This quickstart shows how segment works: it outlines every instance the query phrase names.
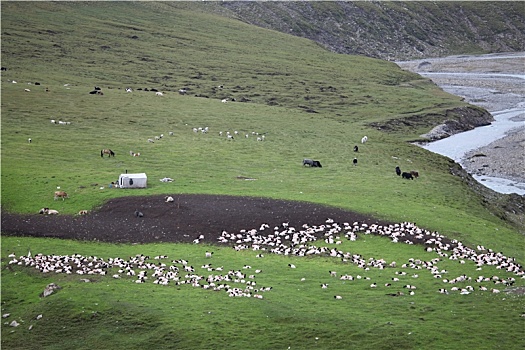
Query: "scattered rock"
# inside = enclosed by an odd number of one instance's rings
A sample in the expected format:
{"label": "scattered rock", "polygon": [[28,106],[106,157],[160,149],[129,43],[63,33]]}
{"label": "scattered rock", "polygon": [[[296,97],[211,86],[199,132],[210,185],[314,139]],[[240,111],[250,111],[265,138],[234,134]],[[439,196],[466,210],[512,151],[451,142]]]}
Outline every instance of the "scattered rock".
{"label": "scattered rock", "polygon": [[40,295],[40,297],[46,297],[52,294],[57,290],[61,289],[62,288],[54,283],[49,283],[44,290]]}

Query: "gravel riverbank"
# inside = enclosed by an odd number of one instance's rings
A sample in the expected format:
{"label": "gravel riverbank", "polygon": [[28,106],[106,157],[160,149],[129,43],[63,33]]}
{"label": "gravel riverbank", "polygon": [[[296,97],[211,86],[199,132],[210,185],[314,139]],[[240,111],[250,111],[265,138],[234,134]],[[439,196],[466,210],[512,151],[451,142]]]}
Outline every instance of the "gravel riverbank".
{"label": "gravel riverbank", "polygon": [[525,182],[525,127],[510,131],[504,138],[495,141],[486,146],[480,148],[467,153],[465,157],[462,165],[469,173],[480,176],[499,177],[520,182]]}
{"label": "gravel riverbank", "polygon": [[482,107],[492,113],[505,110],[518,108],[524,111],[512,119],[517,122],[517,127],[508,132],[506,136],[480,148],[467,152],[461,163],[464,169],[474,175],[496,177],[525,183],[525,70],[525,52],[518,53],[498,54],[476,56],[459,56],[402,62],[397,63],[404,69],[416,72],[429,78],[444,90],[452,94],[464,97],[467,102]]}

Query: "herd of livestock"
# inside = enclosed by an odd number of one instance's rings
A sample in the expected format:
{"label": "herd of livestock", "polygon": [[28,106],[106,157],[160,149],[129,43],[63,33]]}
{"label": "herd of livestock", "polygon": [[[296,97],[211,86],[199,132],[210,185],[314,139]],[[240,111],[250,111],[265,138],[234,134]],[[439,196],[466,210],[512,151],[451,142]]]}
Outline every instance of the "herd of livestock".
{"label": "herd of livestock", "polygon": [[[328,218],[325,223],[318,225],[305,224],[297,229],[286,223],[273,227],[264,223],[258,228],[236,232],[223,231],[216,240],[219,244],[228,246],[237,251],[252,251],[256,258],[261,259],[270,254],[291,257],[288,267],[294,269],[297,282],[309,284],[310,278],[307,271],[301,276],[301,257],[321,256],[343,262],[337,265],[339,272],[333,270],[327,271],[325,276],[316,282],[320,283],[320,289],[326,289],[340,281],[350,290],[354,288],[381,289],[390,296],[414,295],[418,289],[417,282],[419,277],[427,274],[437,281],[435,292],[443,294],[455,293],[466,295],[478,292],[496,293],[513,285],[517,278],[525,278],[525,270],[515,259],[481,246],[470,248],[455,240],[451,240],[436,232],[425,230],[409,222],[387,225],[359,223],[338,223]],[[261,286],[257,281],[257,276],[264,273],[260,266],[245,265],[237,270],[212,264],[215,258],[214,252],[206,250],[203,254],[209,262],[199,267],[180,257],[170,260],[166,254],[153,257],[141,254],[127,260],[118,257],[106,260],[99,257],[45,255],[41,254],[21,256],[9,254],[9,263],[34,268],[45,274],[73,274],[89,277],[88,282],[95,278],[108,275],[116,279],[127,279],[135,283],[152,283],[167,286],[189,285],[208,290],[226,292],[229,297],[250,297],[262,299],[263,293],[272,290],[271,286]],[[421,259],[410,258],[405,261],[388,261],[379,257],[367,257],[340,249],[343,240],[355,241],[364,235],[376,235],[388,238],[394,243],[417,244],[425,246],[426,256]],[[464,274],[458,275],[447,270],[443,265],[446,260],[462,265],[468,262],[476,265],[477,276]],[[384,270],[383,276],[375,277],[368,276],[370,270]],[[498,275],[490,274],[490,267],[498,269]],[[340,301],[344,295],[333,295],[329,297]],[[194,244],[199,244],[203,235],[194,240]],[[486,269],[488,275],[481,274]]]}

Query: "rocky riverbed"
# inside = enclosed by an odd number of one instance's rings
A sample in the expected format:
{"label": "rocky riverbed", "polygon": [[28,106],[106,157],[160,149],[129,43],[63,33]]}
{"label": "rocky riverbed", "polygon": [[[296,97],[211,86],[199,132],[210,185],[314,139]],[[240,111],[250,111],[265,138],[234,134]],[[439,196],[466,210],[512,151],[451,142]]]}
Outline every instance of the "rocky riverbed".
{"label": "rocky riverbed", "polygon": [[493,114],[505,110],[517,109],[518,113],[513,119],[516,123],[516,127],[511,130],[503,137],[480,148],[467,152],[461,161],[461,165],[471,174],[479,176],[486,176],[500,178],[525,183],[525,52],[518,53],[496,54],[477,56],[458,56],[402,62],[397,62],[402,68],[416,72],[431,79],[447,92],[464,97],[467,102],[484,108]]}
{"label": "rocky riverbed", "polygon": [[463,167],[470,173],[480,176],[500,177],[519,182],[525,182],[525,127],[510,131],[505,137],[497,140],[485,146],[467,153],[462,163]]}

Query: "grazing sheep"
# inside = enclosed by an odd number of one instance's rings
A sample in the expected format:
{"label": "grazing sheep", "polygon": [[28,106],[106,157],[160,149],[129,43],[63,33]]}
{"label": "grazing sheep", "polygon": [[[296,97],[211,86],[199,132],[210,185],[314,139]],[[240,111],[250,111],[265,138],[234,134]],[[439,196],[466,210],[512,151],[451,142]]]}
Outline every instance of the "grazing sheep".
{"label": "grazing sheep", "polygon": [[148,139],[148,142],[153,143],[154,143],[154,140],[152,139]]}
{"label": "grazing sheep", "polygon": [[354,152],[358,152],[358,147],[356,144],[353,149]]}
{"label": "grazing sheep", "polygon": [[337,300],[341,300],[342,298],[342,296],[336,295],[333,297]]}
{"label": "grazing sheep", "polygon": [[293,264],[288,264],[289,267],[293,269],[294,269],[297,267]]}
{"label": "grazing sheep", "polygon": [[136,210],[134,214],[137,218],[142,217],[145,215],[141,212],[137,210]]}
{"label": "grazing sheep", "polygon": [[88,210],[80,210],[78,214],[79,215],[87,215],[88,214]]}
{"label": "grazing sheep", "polygon": [[172,196],[169,196],[165,197],[165,202],[174,202],[174,198]]}
{"label": "grazing sheep", "polygon": [[28,138],[28,143],[31,143],[32,141],[32,139],[30,138]]}
{"label": "grazing sheep", "polygon": [[361,139],[361,143],[363,144],[367,142],[368,138],[369,137],[365,136]]}
{"label": "grazing sheep", "polygon": [[161,92],[157,91],[156,94],[156,96],[162,96],[165,95]]}
{"label": "grazing sheep", "polygon": [[210,252],[206,251],[205,254],[206,258],[211,258],[213,254],[213,252]]}
{"label": "grazing sheep", "polygon": [[419,177],[419,173],[416,171],[410,171],[410,173],[414,178],[418,178]]}
{"label": "grazing sheep", "polygon": [[227,97],[226,99],[222,99],[221,102],[223,103],[227,103],[228,101]]}
{"label": "grazing sheep", "polygon": [[353,165],[356,166],[357,166],[358,161],[357,158],[354,158],[353,161]]}
{"label": "grazing sheep", "polygon": [[400,167],[398,166],[396,166],[395,170],[397,175],[400,176],[402,172],[401,171]]}

